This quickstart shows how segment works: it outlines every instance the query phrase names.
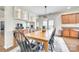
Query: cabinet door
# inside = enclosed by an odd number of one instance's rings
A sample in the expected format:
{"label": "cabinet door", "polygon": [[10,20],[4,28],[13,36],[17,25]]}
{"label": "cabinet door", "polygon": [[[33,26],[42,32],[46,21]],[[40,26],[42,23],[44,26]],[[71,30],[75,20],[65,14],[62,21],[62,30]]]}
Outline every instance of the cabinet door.
{"label": "cabinet door", "polygon": [[63,29],[63,36],[68,37],[69,37],[69,29]]}
{"label": "cabinet door", "polygon": [[69,22],[69,15],[62,15],[62,23],[64,24],[68,24]]}
{"label": "cabinet door", "polygon": [[79,23],[79,14],[76,14],[76,23]]}
{"label": "cabinet door", "polygon": [[70,30],[70,37],[78,38],[78,32],[74,30]]}
{"label": "cabinet door", "polygon": [[76,22],[76,14],[70,14],[69,17],[69,23],[71,24],[75,24]]}

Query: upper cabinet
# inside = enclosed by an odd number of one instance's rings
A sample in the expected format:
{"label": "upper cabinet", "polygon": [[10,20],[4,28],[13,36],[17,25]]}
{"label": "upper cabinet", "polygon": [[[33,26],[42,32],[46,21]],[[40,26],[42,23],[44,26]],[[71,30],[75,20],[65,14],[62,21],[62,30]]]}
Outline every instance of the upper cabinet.
{"label": "upper cabinet", "polygon": [[76,16],[76,23],[79,23],[79,13],[77,13]]}
{"label": "upper cabinet", "polygon": [[15,19],[22,19],[22,9],[17,7],[15,7],[14,10],[14,15]]}
{"label": "upper cabinet", "polygon": [[69,23],[71,24],[75,24],[76,22],[76,14],[69,14]]}
{"label": "upper cabinet", "polygon": [[65,24],[69,23],[69,15],[62,15],[62,23]]}
{"label": "upper cabinet", "polygon": [[20,7],[14,7],[14,17],[15,19],[24,20],[28,20],[28,11]]}
{"label": "upper cabinet", "polygon": [[72,14],[68,14],[62,15],[62,24],[74,24],[79,23],[79,14],[78,13],[74,13]]}

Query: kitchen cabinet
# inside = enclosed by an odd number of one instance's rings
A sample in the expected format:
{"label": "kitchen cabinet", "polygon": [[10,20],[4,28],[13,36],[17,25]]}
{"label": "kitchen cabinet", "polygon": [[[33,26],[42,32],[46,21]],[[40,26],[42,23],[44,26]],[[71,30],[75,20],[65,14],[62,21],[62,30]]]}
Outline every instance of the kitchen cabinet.
{"label": "kitchen cabinet", "polygon": [[69,37],[69,29],[63,29],[63,36],[68,37]]}
{"label": "kitchen cabinet", "polygon": [[69,15],[62,15],[62,23],[64,24],[68,24],[69,22]]}
{"label": "kitchen cabinet", "polygon": [[79,35],[79,31],[77,31],[73,29],[72,29],[67,28],[63,29],[62,33],[63,31],[62,35],[63,33],[63,37],[70,37],[75,38],[79,38],[78,35]]}
{"label": "kitchen cabinet", "polygon": [[70,32],[70,37],[78,38],[78,32],[74,30],[71,29]]}
{"label": "kitchen cabinet", "polygon": [[79,13],[77,13],[76,16],[76,23],[79,23]]}
{"label": "kitchen cabinet", "polygon": [[[78,16],[79,16],[78,14],[77,16],[76,16],[75,12],[74,14],[68,14],[62,15],[62,24],[75,24],[76,22],[76,17]],[[79,23],[79,20],[77,20],[78,21]]]}
{"label": "kitchen cabinet", "polygon": [[76,22],[76,14],[70,14],[68,15],[69,17],[69,23],[71,24],[75,24]]}

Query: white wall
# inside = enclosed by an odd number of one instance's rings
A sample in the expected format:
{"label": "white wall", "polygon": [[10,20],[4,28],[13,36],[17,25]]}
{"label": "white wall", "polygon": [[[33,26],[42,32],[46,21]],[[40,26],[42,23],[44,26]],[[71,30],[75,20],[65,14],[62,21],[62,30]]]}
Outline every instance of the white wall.
{"label": "white wall", "polygon": [[53,17],[54,21],[54,26],[58,29],[56,30],[61,30],[61,15],[60,14],[57,14],[53,15],[54,19]]}
{"label": "white wall", "polygon": [[4,10],[0,10],[0,20],[2,20],[3,22],[4,18]]}
{"label": "white wall", "polygon": [[13,46],[13,32],[15,25],[14,23],[16,22],[13,20],[6,20],[5,23],[5,41],[4,39],[5,43],[4,45],[6,46],[4,46],[6,49],[12,46]]}
{"label": "white wall", "polygon": [[6,49],[12,46],[13,46],[13,32],[14,24],[13,11],[13,7],[7,6],[6,5],[4,13],[5,23],[5,33],[4,46],[5,50]]}

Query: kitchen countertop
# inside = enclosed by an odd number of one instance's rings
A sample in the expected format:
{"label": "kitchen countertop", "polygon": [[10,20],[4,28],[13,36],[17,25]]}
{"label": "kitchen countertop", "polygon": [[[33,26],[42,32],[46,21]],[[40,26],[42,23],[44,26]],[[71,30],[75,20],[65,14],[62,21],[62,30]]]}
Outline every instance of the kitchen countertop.
{"label": "kitchen countertop", "polygon": [[79,29],[74,29],[72,30],[79,31]]}
{"label": "kitchen countertop", "polygon": [[62,24],[61,27],[66,28],[74,28],[79,29],[79,24]]}

